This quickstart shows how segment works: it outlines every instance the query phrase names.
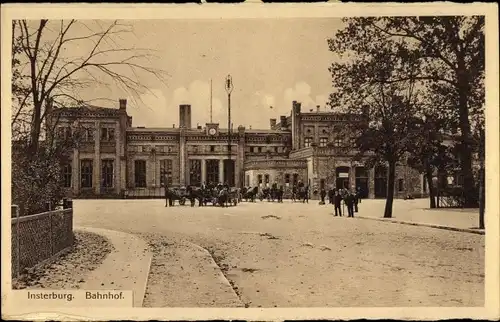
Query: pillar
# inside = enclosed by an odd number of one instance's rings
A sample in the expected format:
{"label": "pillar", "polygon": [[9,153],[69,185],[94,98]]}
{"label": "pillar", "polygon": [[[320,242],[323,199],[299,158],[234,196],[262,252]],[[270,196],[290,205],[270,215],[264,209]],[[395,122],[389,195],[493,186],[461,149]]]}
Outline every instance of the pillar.
{"label": "pillar", "polygon": [[93,167],[93,181],[94,191],[96,194],[100,194],[101,177],[101,173],[100,150],[100,135],[101,131],[100,126],[100,121],[96,121],[95,124],[95,139]]}
{"label": "pillar", "polygon": [[355,165],[352,165],[349,169],[349,189],[352,190],[357,188],[355,186],[356,182],[356,174],[355,169],[356,169]]}
{"label": "pillar", "polygon": [[[121,174],[120,176],[121,170],[121,164],[120,160],[121,160],[120,156],[121,152],[121,135],[119,123],[116,124],[115,130],[116,146],[115,151],[114,174],[114,182],[115,192],[116,194],[120,194],[121,190]],[[121,100],[119,104],[122,104]]]}
{"label": "pillar", "polygon": [[73,193],[74,195],[78,195],[80,191],[80,168],[79,151],[76,147],[73,151],[72,168],[72,187]]}
{"label": "pillar", "polygon": [[205,159],[201,159],[201,179],[202,183],[205,183],[206,185],[206,179],[207,181],[206,174],[206,161]]}
{"label": "pillar", "polygon": [[374,183],[375,177],[375,170],[376,169],[373,168],[369,169],[369,178],[368,183],[369,189],[368,194],[368,198],[371,199],[375,198],[375,181]]}
{"label": "pillar", "polygon": [[224,161],[225,160],[221,159],[219,161],[219,182],[223,184],[224,184]]}
{"label": "pillar", "polygon": [[181,186],[185,186],[186,184],[186,140],[184,127],[180,129],[179,161],[179,185]]}

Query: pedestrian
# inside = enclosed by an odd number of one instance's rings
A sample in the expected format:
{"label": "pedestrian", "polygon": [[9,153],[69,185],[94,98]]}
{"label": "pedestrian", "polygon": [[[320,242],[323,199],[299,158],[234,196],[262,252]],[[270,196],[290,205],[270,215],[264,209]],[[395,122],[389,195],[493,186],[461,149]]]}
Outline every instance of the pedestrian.
{"label": "pedestrian", "polygon": [[354,217],[354,195],[350,192],[348,192],[345,197],[345,202],[347,209],[348,213],[348,217]]}
{"label": "pedestrian", "polygon": [[333,204],[334,202],[334,198],[335,194],[333,188],[331,188],[328,190],[328,194],[329,204]]}
{"label": "pedestrian", "polygon": [[358,202],[361,203],[361,190],[359,186],[357,189],[357,192]]}
{"label": "pedestrian", "polygon": [[342,197],[339,191],[336,191],[335,194],[334,198],[334,202],[335,216],[342,216],[341,205],[342,201]]}
{"label": "pedestrian", "polygon": [[355,191],[353,195],[354,207],[354,212],[356,212],[357,214],[358,210],[359,196],[359,195],[358,191]]}
{"label": "pedestrian", "polygon": [[168,179],[166,175],[165,176],[164,186],[165,192],[165,207],[172,207],[173,205],[169,189],[168,188]]}
{"label": "pedestrian", "polygon": [[321,205],[324,205],[325,204],[326,190],[323,188],[321,188],[320,195],[321,201]]}

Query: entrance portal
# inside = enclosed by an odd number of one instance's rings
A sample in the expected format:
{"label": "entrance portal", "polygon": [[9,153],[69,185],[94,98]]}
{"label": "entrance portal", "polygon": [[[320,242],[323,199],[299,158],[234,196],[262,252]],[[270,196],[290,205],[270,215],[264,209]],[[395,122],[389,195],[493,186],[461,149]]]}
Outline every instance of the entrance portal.
{"label": "entrance portal", "polygon": [[375,179],[374,186],[375,190],[374,192],[375,198],[386,198],[387,196],[387,168],[384,166],[378,166],[376,167],[375,168]]}
{"label": "entrance portal", "polygon": [[349,189],[349,167],[337,167],[336,170],[336,188],[339,189]]}
{"label": "entrance portal", "polygon": [[359,189],[359,197],[362,198],[368,198],[369,191],[368,178],[368,172],[366,168],[364,167],[356,167],[355,172],[356,180],[356,189]]}

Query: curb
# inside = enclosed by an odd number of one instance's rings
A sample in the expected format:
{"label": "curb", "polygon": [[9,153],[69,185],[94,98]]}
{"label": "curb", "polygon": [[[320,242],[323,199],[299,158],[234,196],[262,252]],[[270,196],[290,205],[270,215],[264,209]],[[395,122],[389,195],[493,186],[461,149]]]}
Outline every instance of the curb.
{"label": "curb", "polygon": [[[145,281],[143,289],[144,289],[144,294],[141,300],[139,308],[140,307],[144,307],[144,302],[146,295],[147,291],[147,287],[149,279],[151,268],[153,258],[154,254],[152,254],[151,258],[150,258],[147,271],[147,275]],[[137,236],[136,234],[135,236]]]}
{"label": "curb", "polygon": [[[138,234],[130,233],[123,231],[92,227],[88,226],[75,226],[74,229],[76,231],[91,232],[102,236],[107,237],[103,232],[107,231],[131,236],[140,240],[147,246],[148,245],[147,241]],[[135,299],[137,298],[137,294],[134,291],[132,294],[132,299],[133,307],[143,307],[144,301],[146,294],[147,288],[153,257],[153,253],[148,249],[149,254],[150,252],[151,257],[150,257],[146,272],[145,271],[146,276],[145,281],[143,287],[141,287],[143,296],[140,300],[140,305],[138,306],[134,305]]]}
{"label": "curb", "polygon": [[469,233],[477,234],[481,235],[485,235],[485,231],[483,230],[479,230],[463,228],[459,228],[439,225],[422,223],[418,223],[405,221],[393,220],[389,218],[376,218],[370,217],[356,216],[356,218],[358,218],[368,220],[372,220],[384,222],[402,224],[406,225],[419,226],[439,229],[453,231]]}
{"label": "curb", "polygon": [[196,248],[197,248],[206,253],[211,260],[213,265],[218,268],[220,278],[221,278],[222,283],[226,285],[232,291],[234,295],[239,301],[241,305],[241,307],[244,307],[244,303],[241,300],[240,296],[238,295],[229,281],[222,271],[220,267],[216,262],[213,257],[207,249],[199,245],[187,241],[183,241],[186,243]]}

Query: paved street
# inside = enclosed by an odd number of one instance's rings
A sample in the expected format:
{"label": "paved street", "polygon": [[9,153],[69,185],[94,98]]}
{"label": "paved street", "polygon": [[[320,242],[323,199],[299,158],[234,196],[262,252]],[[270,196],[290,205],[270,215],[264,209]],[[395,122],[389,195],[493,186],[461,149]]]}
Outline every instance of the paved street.
{"label": "paved street", "polygon": [[[163,200],[74,200],[75,225],[118,230],[152,238],[186,241],[202,246],[210,251],[237,293],[243,305],[251,307],[360,306],[482,306],[484,299],[484,236],[475,234],[344,217],[332,217],[330,206],[319,206],[317,200],[306,204],[286,202],[282,204],[264,202],[260,203],[242,203],[235,207],[222,209],[213,207],[199,208],[183,207],[165,208]],[[166,285],[167,290],[159,291],[158,284],[149,288],[145,303],[154,302],[154,306],[171,306],[172,294],[181,294],[185,302],[176,305],[195,306],[185,292],[196,292],[196,276],[190,273],[190,280]],[[382,216],[384,203],[377,200],[362,200],[360,215]],[[396,200],[395,210],[407,207],[411,202]],[[161,265],[181,265],[182,257],[169,262],[165,260]],[[161,274],[163,269],[153,262],[152,273]],[[183,278],[176,274],[169,274],[168,279]],[[182,290],[168,285],[183,285]]]}

